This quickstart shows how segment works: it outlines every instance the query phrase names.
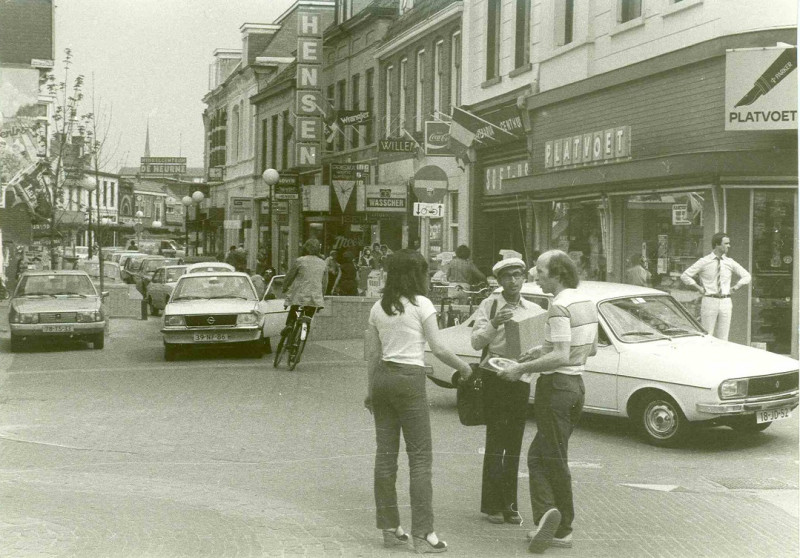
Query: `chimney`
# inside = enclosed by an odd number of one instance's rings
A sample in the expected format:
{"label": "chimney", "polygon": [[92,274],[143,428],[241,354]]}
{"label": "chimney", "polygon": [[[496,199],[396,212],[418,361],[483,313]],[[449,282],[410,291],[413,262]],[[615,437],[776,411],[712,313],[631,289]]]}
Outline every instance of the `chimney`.
{"label": "chimney", "polygon": [[242,66],[248,66],[253,64],[257,56],[259,56],[269,44],[276,32],[280,29],[280,25],[267,24],[245,23],[240,27],[242,38]]}

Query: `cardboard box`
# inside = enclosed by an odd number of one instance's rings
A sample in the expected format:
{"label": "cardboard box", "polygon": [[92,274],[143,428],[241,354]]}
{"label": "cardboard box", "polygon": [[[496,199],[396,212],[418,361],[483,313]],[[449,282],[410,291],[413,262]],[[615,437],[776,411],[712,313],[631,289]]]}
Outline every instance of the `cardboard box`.
{"label": "cardboard box", "polygon": [[547,311],[537,306],[534,308],[526,309],[524,313],[520,313],[513,316],[510,320],[505,323],[506,348],[503,356],[516,360],[522,353],[531,348],[537,346],[542,345],[544,341],[545,327],[547,315]]}

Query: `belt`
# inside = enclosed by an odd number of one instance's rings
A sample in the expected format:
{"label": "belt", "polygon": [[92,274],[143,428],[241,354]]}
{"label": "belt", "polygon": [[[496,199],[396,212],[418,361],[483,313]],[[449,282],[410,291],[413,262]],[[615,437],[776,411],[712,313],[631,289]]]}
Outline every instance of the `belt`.
{"label": "belt", "polygon": [[710,298],[723,299],[730,298],[730,295],[726,295],[712,294],[711,295],[707,294],[702,296]]}

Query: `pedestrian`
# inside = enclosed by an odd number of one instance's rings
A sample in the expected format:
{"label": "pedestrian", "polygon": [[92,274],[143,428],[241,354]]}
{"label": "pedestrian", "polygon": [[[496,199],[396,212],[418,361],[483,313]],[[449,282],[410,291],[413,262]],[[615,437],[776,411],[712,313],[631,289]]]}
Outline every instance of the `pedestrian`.
{"label": "pedestrian", "polygon": [[517,364],[513,364],[498,373],[501,378],[510,381],[517,381],[525,374],[540,373],[535,388],[536,402],[534,408],[537,432],[529,448],[527,460],[529,472],[530,495],[535,529],[528,533],[530,552],[542,553],[550,546],[570,548],[572,544],[572,523],[574,519],[574,510],[571,475],[568,463],[568,445],[570,436],[581,415],[585,397],[585,388],[581,375],[588,357],[597,352],[598,317],[595,304],[575,291],[579,281],[577,265],[567,254],[559,250],[551,250],[542,254],[537,261],[538,282],[543,291],[554,295],[546,319],[544,344],[540,347],[533,347],[521,355]]}
{"label": "pedestrian", "polygon": [[643,262],[641,254],[632,254],[629,258],[629,266],[625,272],[625,282],[629,284],[645,287],[651,287],[652,273],[643,266]]}
{"label": "pedestrian", "polygon": [[352,251],[346,250],[342,255],[342,263],[339,265],[337,274],[332,287],[331,292],[340,296],[358,296],[358,280],[357,269],[353,261],[354,257]]}
{"label": "pedestrian", "polygon": [[259,300],[262,300],[266,291],[267,287],[267,283],[262,275],[256,273],[251,275],[251,280],[254,286],[257,295]]}
{"label": "pedestrian", "polygon": [[471,252],[467,245],[461,245],[456,248],[455,256],[450,263],[447,272],[447,280],[449,283],[461,286],[463,290],[470,290],[471,286],[477,284],[485,282],[486,278],[475,265],[470,258]]}
{"label": "pedestrian", "polygon": [[472,368],[444,345],[439,333],[435,307],[428,298],[428,264],[419,253],[405,249],[394,253],[386,261],[387,277],[381,300],[377,301],[371,309],[365,339],[365,354],[367,358],[368,392],[363,405],[373,413],[375,426],[376,452],[374,471],[374,487],[377,528],[382,529],[384,546],[407,545],[409,538],[400,524],[396,490],[396,477],[401,432],[404,440],[409,463],[411,510],[411,533],[416,553],[438,553],[447,551],[447,545],[435,534],[432,498],[432,465],[433,457],[429,408],[426,391],[425,345],[427,341],[435,357],[459,371],[463,378],[469,378]]}
{"label": "pedestrian", "polygon": [[139,250],[135,241],[131,239],[127,247],[127,250],[131,251],[132,250]]}
{"label": "pedestrian", "polygon": [[231,245],[228,252],[225,256],[224,262],[236,267],[236,263],[237,259],[236,251],[237,249],[235,245]]}
{"label": "pedestrian", "polygon": [[[727,255],[730,248],[730,236],[724,232],[713,234],[711,242],[713,252],[701,258],[684,271],[680,278],[682,282],[698,291],[702,296],[700,315],[701,324],[708,333],[719,339],[728,340],[732,311],[731,294],[751,282],[751,275],[740,265]],[[733,273],[739,277],[737,283],[731,286]]]}
{"label": "pedestrian", "polygon": [[328,275],[327,290],[325,294],[329,296],[333,290],[334,285],[339,274],[339,269],[340,265],[337,260],[337,250],[331,250],[328,257],[325,260]]}
{"label": "pedestrian", "polygon": [[245,249],[243,244],[240,244],[238,248],[234,251],[236,263],[231,265],[234,265],[236,271],[241,272],[246,272],[247,265],[248,261],[248,253]]}
{"label": "pedestrian", "polygon": [[[506,382],[492,373],[483,374],[486,432],[481,495],[481,512],[486,514],[488,521],[497,524],[509,523],[518,525],[523,522],[518,510],[517,483],[521,447],[527,416],[527,407],[530,394],[530,384],[524,381]],[[471,335],[472,349],[481,350],[488,347],[488,356],[503,356],[505,352],[505,323],[513,317],[537,306],[521,297],[521,289],[526,277],[526,263],[520,258],[507,258],[495,264],[492,271],[502,288],[502,292],[487,298],[479,305]]]}
{"label": "pedestrian", "polygon": [[303,255],[297,258],[290,268],[284,280],[283,289],[286,294],[286,303],[290,307],[282,334],[290,331],[296,321],[298,308],[303,307],[304,315],[312,318],[318,308],[324,307],[324,295],[327,284],[327,272],[325,261],[319,256],[321,247],[319,240],[312,238],[303,243]]}

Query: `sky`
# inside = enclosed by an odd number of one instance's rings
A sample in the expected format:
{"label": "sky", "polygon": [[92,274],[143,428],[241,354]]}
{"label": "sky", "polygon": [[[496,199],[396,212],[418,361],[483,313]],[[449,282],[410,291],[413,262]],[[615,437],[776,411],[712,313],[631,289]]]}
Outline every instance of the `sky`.
{"label": "sky", "polygon": [[55,74],[57,81],[63,80],[64,48],[71,48],[73,57],[70,81],[80,72],[86,79],[83,113],[90,111],[93,95],[97,114],[110,121],[105,150],[109,161],[105,170],[115,173],[122,166],[137,166],[144,151],[146,129],[149,118],[151,157],[186,157],[189,167],[203,167],[203,97],[208,91],[208,69],[216,48],[241,48],[240,26],[244,23],[271,23],[293,4],[293,0],[55,0]]}

